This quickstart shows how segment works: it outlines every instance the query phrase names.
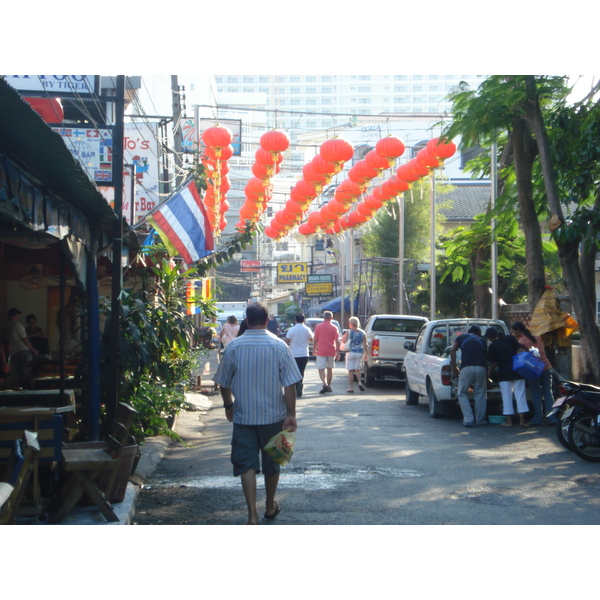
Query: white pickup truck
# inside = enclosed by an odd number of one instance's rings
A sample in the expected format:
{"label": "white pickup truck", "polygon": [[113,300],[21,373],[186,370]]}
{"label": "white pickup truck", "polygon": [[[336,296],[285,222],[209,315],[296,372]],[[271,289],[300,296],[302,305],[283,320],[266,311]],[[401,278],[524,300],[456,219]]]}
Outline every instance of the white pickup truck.
{"label": "white pickup truck", "polygon": [[429,321],[425,317],[391,314],[372,315],[365,324],[364,329],[367,339],[367,359],[364,364],[362,376],[366,386],[371,387],[375,385],[375,381],[389,376],[399,379],[403,379],[403,362],[406,354],[405,342],[416,340],[417,335],[424,323]]}
{"label": "white pickup truck", "polygon": [[[457,403],[457,379],[452,377],[449,352],[452,345],[457,336],[467,332],[472,325],[479,325],[482,336],[489,327],[495,327],[502,335],[510,333],[504,321],[476,318],[467,318],[463,319],[447,319],[430,321],[421,329],[415,342],[405,342],[407,352],[404,362],[406,403],[410,405],[418,404],[420,396],[428,397],[430,415],[435,418],[448,413],[448,407]],[[488,398],[492,395],[498,395],[498,390],[488,390]],[[460,368],[460,351],[457,351],[457,363]]]}

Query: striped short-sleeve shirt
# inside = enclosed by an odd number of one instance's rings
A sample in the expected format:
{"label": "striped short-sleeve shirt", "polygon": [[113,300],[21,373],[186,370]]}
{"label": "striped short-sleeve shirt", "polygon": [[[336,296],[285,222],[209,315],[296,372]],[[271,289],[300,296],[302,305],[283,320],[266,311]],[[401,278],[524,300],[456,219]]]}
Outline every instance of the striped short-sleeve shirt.
{"label": "striped short-sleeve shirt", "polygon": [[226,348],[221,362],[214,378],[215,383],[231,390],[235,400],[233,421],[238,424],[247,425],[264,425],[274,423],[285,419],[287,413],[282,389],[303,379],[293,356],[285,342],[264,329],[249,329],[241,336],[234,339]]}

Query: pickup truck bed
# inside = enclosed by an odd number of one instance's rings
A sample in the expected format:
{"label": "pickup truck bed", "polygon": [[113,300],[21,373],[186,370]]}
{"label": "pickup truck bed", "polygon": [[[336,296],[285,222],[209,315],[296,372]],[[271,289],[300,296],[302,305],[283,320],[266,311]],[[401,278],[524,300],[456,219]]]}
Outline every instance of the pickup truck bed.
{"label": "pickup truck bed", "polygon": [[362,375],[366,386],[371,387],[375,385],[376,380],[391,377],[398,379],[403,379],[404,373],[403,364],[406,353],[404,346],[405,341],[415,341],[422,325],[428,321],[425,317],[406,315],[385,314],[371,316],[366,323],[364,328],[367,338],[367,360],[364,365]]}
{"label": "pickup truck bed", "polygon": [[[450,407],[457,404],[457,379],[452,377],[450,365],[449,350],[456,336],[467,332],[472,325],[479,325],[483,335],[488,327],[494,327],[503,334],[508,333],[508,329],[504,321],[470,318],[472,319],[449,319],[432,321],[423,326],[415,342],[407,342],[405,346],[407,350],[404,366],[406,377],[405,392],[407,405],[417,404],[422,395],[428,399],[430,415],[435,418],[447,413]],[[499,388],[488,390],[488,400],[499,396]],[[458,365],[460,368],[460,350],[457,354]]]}

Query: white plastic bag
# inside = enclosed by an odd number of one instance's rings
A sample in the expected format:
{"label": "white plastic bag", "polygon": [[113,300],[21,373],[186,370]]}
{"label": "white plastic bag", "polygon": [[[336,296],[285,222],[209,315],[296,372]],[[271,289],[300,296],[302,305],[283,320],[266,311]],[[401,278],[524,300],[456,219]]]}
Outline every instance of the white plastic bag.
{"label": "white plastic bag", "polygon": [[296,433],[287,428],[271,438],[264,447],[265,452],[279,465],[284,466],[289,462],[293,454],[294,450],[295,439]]}

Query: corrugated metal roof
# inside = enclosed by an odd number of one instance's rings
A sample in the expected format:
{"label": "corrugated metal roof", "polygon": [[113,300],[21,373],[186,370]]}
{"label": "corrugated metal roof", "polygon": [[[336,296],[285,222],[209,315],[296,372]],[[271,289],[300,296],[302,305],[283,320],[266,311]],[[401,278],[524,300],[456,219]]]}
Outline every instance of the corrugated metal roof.
{"label": "corrugated metal roof", "polygon": [[440,210],[448,221],[472,221],[474,217],[487,211],[491,196],[491,187],[489,182],[478,184],[469,183],[462,185],[451,181],[451,185],[455,186],[453,190],[444,194],[440,194],[436,196],[436,204],[441,205],[446,204],[446,206],[442,206]]}
{"label": "corrugated metal roof", "polygon": [[114,224],[116,216],[102,195],[67,148],[61,136],[53,131],[18,93],[0,76],[0,153],[8,157],[48,187],[49,191],[77,209],[95,226],[99,227],[112,238]]}

